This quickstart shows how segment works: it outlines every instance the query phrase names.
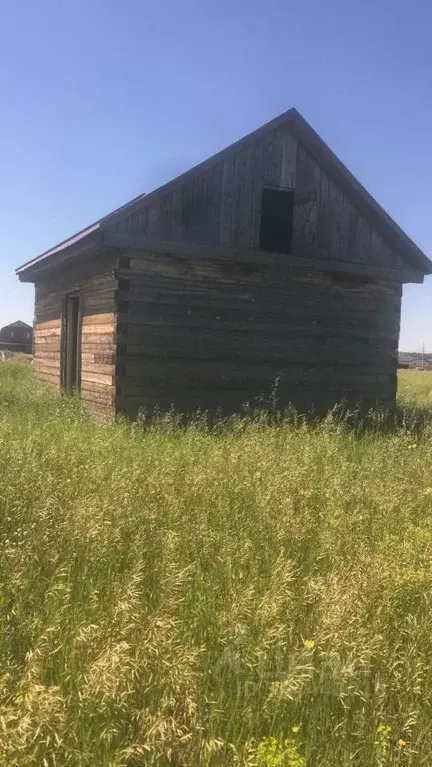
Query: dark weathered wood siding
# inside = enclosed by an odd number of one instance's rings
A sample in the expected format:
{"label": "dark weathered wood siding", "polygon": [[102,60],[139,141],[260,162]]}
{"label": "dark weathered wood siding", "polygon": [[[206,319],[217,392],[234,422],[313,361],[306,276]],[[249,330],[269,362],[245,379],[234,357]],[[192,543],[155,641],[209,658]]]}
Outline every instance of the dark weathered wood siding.
{"label": "dark weathered wood siding", "polygon": [[207,163],[205,168],[173,183],[168,190],[149,196],[133,207],[132,212],[126,211],[118,216],[112,229],[119,232],[139,232],[148,236],[176,242],[193,242],[204,245],[221,245],[225,247],[254,248],[258,246],[259,234],[259,213],[261,202],[261,191],[264,186],[291,188],[295,187],[297,155],[297,142],[284,127],[255,139],[242,148],[229,153],[213,163]]}
{"label": "dark weathered wood siding", "polygon": [[380,233],[372,226],[369,219],[360,213],[356,207],[337,185],[327,171],[322,168],[300,143],[297,152],[297,167],[292,250],[293,254],[333,261],[353,263],[391,269],[403,269],[404,259],[387,245]]}
{"label": "dark weathered wood siding", "polygon": [[115,397],[116,317],[116,287],[115,268],[116,258],[106,255],[88,262],[72,269],[65,269],[37,282],[35,286],[35,326],[34,339],[35,371],[38,378],[60,386],[62,363],[62,315],[64,308],[64,300],[67,293],[79,291],[82,301],[81,371],[81,394],[83,399],[90,404],[95,411],[114,416]]}
{"label": "dark weathered wood siding", "polygon": [[255,405],[260,396],[268,400],[275,386],[279,405],[293,403],[300,408],[326,409],[345,397],[352,404],[360,400],[371,405],[378,400],[388,405],[394,405],[401,290],[400,285],[337,278],[329,274],[286,268],[268,268],[242,264],[221,264],[194,258],[190,260],[144,253],[134,253],[119,277],[119,344],[117,352],[117,406],[132,417],[140,407],[166,409],[172,404],[184,412],[198,407],[214,409],[219,407],[228,412],[239,410],[245,401]]}
{"label": "dark weathered wood siding", "polygon": [[203,245],[218,245],[229,248],[258,249],[262,187],[268,187],[295,189],[292,250],[292,255],[395,269],[404,268],[404,258],[388,246],[379,232],[334,181],[331,176],[291,134],[287,125],[263,135],[211,162],[206,163],[204,171],[199,169],[171,183],[168,188],[151,194],[120,214],[108,227],[117,232],[137,233],[167,241],[196,243]]}

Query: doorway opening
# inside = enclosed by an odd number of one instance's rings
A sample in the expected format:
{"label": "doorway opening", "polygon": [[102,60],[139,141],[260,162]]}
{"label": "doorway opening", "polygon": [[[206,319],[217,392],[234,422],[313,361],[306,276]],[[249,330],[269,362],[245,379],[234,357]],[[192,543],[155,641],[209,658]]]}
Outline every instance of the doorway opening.
{"label": "doorway opening", "polygon": [[285,189],[263,188],[262,191],[259,245],[260,250],[287,254],[291,252],[291,246],[293,231],[294,191]]}
{"label": "doorway opening", "polygon": [[75,294],[66,295],[63,329],[64,336],[63,351],[63,386],[66,391],[79,391],[81,382],[80,358],[81,334],[81,300],[79,295]]}

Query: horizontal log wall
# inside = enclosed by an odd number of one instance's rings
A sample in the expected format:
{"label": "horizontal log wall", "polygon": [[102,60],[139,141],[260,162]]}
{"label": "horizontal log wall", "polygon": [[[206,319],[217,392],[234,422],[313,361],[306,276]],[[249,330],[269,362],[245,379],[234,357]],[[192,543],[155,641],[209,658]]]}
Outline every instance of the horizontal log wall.
{"label": "horizontal log wall", "polygon": [[78,267],[52,274],[49,278],[36,283],[34,350],[35,360],[34,365],[37,378],[60,386],[62,363],[61,357],[62,351],[62,314],[64,307],[64,298],[68,292],[79,291],[82,301],[81,359],[81,396],[96,412],[111,415],[115,415],[115,387],[116,335],[116,284],[115,269],[116,259],[111,254],[83,263]]}
{"label": "horizontal log wall", "polygon": [[117,407],[133,417],[140,408],[169,408],[171,404],[185,412],[199,407],[213,410],[220,407],[227,412],[238,411],[246,401],[251,404],[277,397],[279,406],[294,404],[303,410],[314,407],[323,411],[345,397],[352,405],[359,401],[371,405],[379,401],[389,406],[394,404],[396,385],[396,359],[399,330],[401,285],[342,278],[294,269],[256,267],[252,265],[220,264],[203,260],[156,256],[149,253],[135,253],[129,260],[129,268],[120,271],[118,296]]}

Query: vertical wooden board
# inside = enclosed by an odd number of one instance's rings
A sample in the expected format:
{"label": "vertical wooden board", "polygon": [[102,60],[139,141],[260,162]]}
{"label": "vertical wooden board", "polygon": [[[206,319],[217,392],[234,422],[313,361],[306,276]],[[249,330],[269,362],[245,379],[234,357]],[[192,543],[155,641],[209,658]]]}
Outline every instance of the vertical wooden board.
{"label": "vertical wooden board", "polygon": [[158,197],[151,202],[151,204],[148,209],[148,235],[156,237],[160,235],[160,201]]}
{"label": "vertical wooden board", "polygon": [[191,179],[190,191],[191,195],[190,214],[188,218],[188,235],[187,239],[192,242],[196,242],[199,241],[200,222],[197,213],[199,209],[199,203],[201,196],[202,175]]}
{"label": "vertical wooden board", "polygon": [[262,186],[279,186],[280,182],[280,169],[282,150],[281,144],[274,133],[266,137],[264,141],[262,164],[262,175],[261,180]]}
{"label": "vertical wooden board", "polygon": [[404,260],[402,256],[394,251],[383,241],[382,243],[383,256],[386,264],[388,264],[391,268],[400,269],[404,269]]}
{"label": "vertical wooden board", "polygon": [[181,212],[182,218],[182,236],[185,241],[190,241],[191,222],[193,214],[193,185],[190,179],[187,179],[182,186]]}
{"label": "vertical wooden board", "polygon": [[272,138],[270,154],[269,176],[270,180],[269,182],[271,186],[278,187],[280,186],[280,178],[282,158],[282,145],[276,133],[274,133]]}
{"label": "vertical wooden board", "polygon": [[166,193],[160,197],[160,235],[163,240],[171,240],[172,233],[171,229],[172,215],[172,197],[170,193]]}
{"label": "vertical wooden board", "polygon": [[236,245],[242,248],[248,249],[253,247],[251,236],[254,198],[253,179],[254,159],[253,148],[249,147],[245,153],[245,157],[243,166],[243,176],[240,178],[238,191],[239,199],[239,212],[238,210],[239,220]]}
{"label": "vertical wooden board", "polygon": [[219,161],[211,170],[211,191],[212,195],[208,205],[211,205],[211,224],[209,228],[209,244],[220,244],[221,215],[222,201],[223,166],[223,161]]}
{"label": "vertical wooden board", "polygon": [[321,172],[320,201],[318,213],[317,239],[316,246],[316,256],[325,260],[330,258],[330,254],[332,241],[332,222],[330,191],[330,181],[328,176],[325,172]]}
{"label": "vertical wooden board", "polygon": [[394,254],[384,241],[382,237],[374,230],[372,230],[370,253],[371,264],[377,266],[381,266],[385,268],[397,268],[401,266],[400,259],[396,254]]}
{"label": "vertical wooden board", "polygon": [[385,263],[385,254],[382,248],[382,241],[379,235],[373,228],[371,233],[370,254],[370,263],[375,266],[384,267],[389,265]]}
{"label": "vertical wooden board", "polygon": [[232,191],[234,197],[233,214],[233,220],[232,243],[233,247],[240,247],[244,239],[244,230],[245,222],[243,216],[243,207],[242,200],[245,189],[248,155],[247,149],[242,149],[235,153],[234,176]]}
{"label": "vertical wooden board", "polygon": [[253,156],[251,190],[251,200],[252,210],[250,240],[250,247],[256,250],[259,246],[260,223],[261,217],[262,187],[264,186],[263,177],[264,149],[264,143],[262,139],[256,139],[253,143],[251,150]]}
{"label": "vertical wooden board", "polygon": [[268,186],[272,184],[271,162],[272,156],[272,146],[268,137],[263,142],[261,162],[261,187]]}
{"label": "vertical wooden board", "polygon": [[347,212],[347,223],[346,260],[350,262],[354,262],[358,261],[356,246],[358,236],[359,216],[357,209],[346,199],[345,204]]}
{"label": "vertical wooden board", "polygon": [[335,232],[336,240],[335,257],[337,260],[346,261],[347,257],[348,226],[349,216],[349,204],[345,196],[337,186],[336,200],[335,221]]}
{"label": "vertical wooden board", "polygon": [[206,192],[206,174],[204,173],[198,175],[195,180],[193,191],[193,205],[194,207],[192,220],[191,241],[202,244],[203,236],[206,227],[207,209],[205,196]]}
{"label": "vertical wooden board", "polygon": [[220,185],[217,184],[217,178],[214,167],[210,167],[203,175],[201,189],[201,198],[199,202],[199,220],[200,224],[199,229],[199,242],[203,244],[214,245],[217,241],[219,229]]}
{"label": "vertical wooden board", "polygon": [[149,210],[148,206],[144,206],[138,213],[138,230],[143,234],[147,235],[149,227]]}
{"label": "vertical wooden board", "polygon": [[183,233],[183,220],[182,207],[183,191],[182,186],[174,188],[171,194],[171,232],[172,240],[176,242],[184,240]]}
{"label": "vertical wooden board", "polygon": [[366,264],[370,263],[372,229],[367,219],[363,216],[359,216],[357,230],[357,235],[355,249],[356,259],[359,263]]}
{"label": "vertical wooden board", "polygon": [[280,143],[281,149],[279,168],[279,183],[282,188],[295,188],[296,184],[297,156],[297,142],[288,131],[285,129],[278,134],[278,139]]}
{"label": "vertical wooden board", "polygon": [[301,144],[298,144],[297,161],[297,183],[294,198],[293,231],[292,249],[295,255],[303,255],[309,257],[315,257],[317,246],[318,216],[319,212],[321,182],[321,169],[315,161],[306,151]]}
{"label": "vertical wooden board", "polygon": [[315,161],[303,146],[301,143],[298,143],[297,152],[297,165],[296,163],[297,171],[297,183],[296,185],[299,195],[304,195],[312,191],[313,191],[315,175],[314,170]]}
{"label": "vertical wooden board", "polygon": [[201,244],[208,242],[212,216],[211,193],[211,185],[209,182],[208,173],[204,172],[188,180],[183,187],[182,211],[184,240]]}
{"label": "vertical wooden board", "polygon": [[222,185],[221,205],[220,228],[220,245],[230,247],[232,243],[233,215],[233,208],[235,201],[233,190],[235,178],[235,159],[232,155],[228,155],[223,162]]}
{"label": "vertical wooden board", "polygon": [[137,230],[138,228],[138,219],[139,215],[138,212],[134,212],[125,219],[125,227],[124,227],[127,232],[133,232]]}
{"label": "vertical wooden board", "polygon": [[338,189],[332,180],[329,178],[328,198],[329,202],[330,222],[330,239],[329,258],[333,260],[337,259],[339,245],[338,228],[339,220],[338,222],[339,212],[338,205],[340,193]]}

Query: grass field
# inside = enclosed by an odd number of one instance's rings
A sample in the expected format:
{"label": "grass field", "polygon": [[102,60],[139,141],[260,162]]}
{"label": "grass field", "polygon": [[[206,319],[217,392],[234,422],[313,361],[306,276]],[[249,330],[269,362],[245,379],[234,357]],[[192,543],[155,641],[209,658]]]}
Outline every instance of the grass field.
{"label": "grass field", "polygon": [[401,404],[407,408],[394,429],[384,428],[380,413],[361,435],[333,417],[309,427],[298,418],[270,427],[261,419],[237,421],[210,432],[201,421],[181,430],[169,417],[150,428],[137,425],[96,425],[74,399],[60,398],[35,384],[29,366],[2,364],[0,376],[0,765],[123,767],[243,765],[250,767],[328,767],[432,764],[432,426],[432,374],[403,371],[400,382]]}

